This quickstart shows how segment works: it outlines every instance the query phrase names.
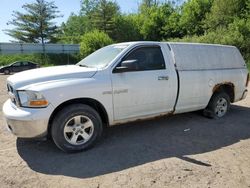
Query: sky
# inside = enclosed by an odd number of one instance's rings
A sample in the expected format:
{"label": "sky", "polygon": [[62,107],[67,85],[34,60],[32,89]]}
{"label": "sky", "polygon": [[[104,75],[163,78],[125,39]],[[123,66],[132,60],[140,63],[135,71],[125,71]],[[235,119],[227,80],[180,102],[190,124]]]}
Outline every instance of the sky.
{"label": "sky", "polygon": [[[0,42],[8,42],[13,39],[9,36],[5,34],[3,30],[5,29],[9,29],[13,28],[12,26],[5,24],[12,19],[12,15],[13,11],[18,11],[22,12],[24,10],[21,8],[23,4],[28,3],[34,2],[34,0],[1,0],[0,9]],[[80,0],[54,0],[55,4],[58,8],[58,9],[63,16],[63,17],[54,20],[59,26],[63,21],[64,23],[72,12],[76,14],[79,13],[80,9]],[[116,0],[120,7],[122,12],[127,13],[136,12],[138,7],[138,4],[139,0]]]}

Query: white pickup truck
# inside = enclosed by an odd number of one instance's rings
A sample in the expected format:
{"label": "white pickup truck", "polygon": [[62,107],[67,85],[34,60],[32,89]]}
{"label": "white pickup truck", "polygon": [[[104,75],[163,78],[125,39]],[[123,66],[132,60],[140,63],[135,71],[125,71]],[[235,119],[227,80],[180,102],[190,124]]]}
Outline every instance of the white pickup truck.
{"label": "white pickup truck", "polygon": [[101,135],[104,126],[111,126],[123,123],[166,115],[186,112],[204,109],[205,115],[214,118],[221,118],[228,112],[230,103],[236,102],[245,98],[247,94],[247,88],[249,77],[245,62],[237,48],[230,46],[183,43],[151,42],[131,42],[111,45],[98,50],[75,65],[58,66],[27,71],[10,76],[7,80],[7,86],[10,99],[6,101],[3,107],[3,111],[9,130],[18,137],[32,138],[50,135],[58,147],[64,151],[69,152],[81,151],[92,147]]}

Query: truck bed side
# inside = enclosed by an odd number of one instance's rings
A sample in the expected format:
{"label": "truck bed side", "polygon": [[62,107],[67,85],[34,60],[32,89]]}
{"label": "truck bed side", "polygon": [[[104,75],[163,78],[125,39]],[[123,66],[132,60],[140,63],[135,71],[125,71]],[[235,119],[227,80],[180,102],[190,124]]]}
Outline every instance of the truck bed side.
{"label": "truck bed side", "polygon": [[175,65],[179,78],[179,91],[178,100],[175,107],[175,113],[180,113],[202,109],[206,107],[217,85],[222,84],[232,84],[234,91],[234,98],[233,102],[239,101],[242,97],[242,95],[246,88],[245,87],[246,79],[248,71],[247,70],[243,59],[237,48],[229,46],[213,45],[180,44],[170,43],[169,45],[171,50]]}

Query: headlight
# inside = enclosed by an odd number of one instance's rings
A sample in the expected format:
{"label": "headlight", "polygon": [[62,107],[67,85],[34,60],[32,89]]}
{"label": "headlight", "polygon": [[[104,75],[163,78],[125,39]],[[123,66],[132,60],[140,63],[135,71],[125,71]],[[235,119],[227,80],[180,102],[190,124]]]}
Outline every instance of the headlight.
{"label": "headlight", "polygon": [[25,107],[38,108],[47,107],[49,103],[44,97],[43,95],[38,92],[32,91],[17,91],[18,95],[19,101],[20,106]]}

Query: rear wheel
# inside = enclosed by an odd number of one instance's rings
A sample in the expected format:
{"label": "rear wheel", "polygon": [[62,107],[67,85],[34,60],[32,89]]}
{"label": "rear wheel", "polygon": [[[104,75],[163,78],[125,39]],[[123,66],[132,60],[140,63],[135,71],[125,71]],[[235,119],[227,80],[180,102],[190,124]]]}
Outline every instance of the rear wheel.
{"label": "rear wheel", "polygon": [[52,137],[56,145],[62,150],[66,152],[77,152],[82,151],[88,149],[93,146],[100,137],[102,132],[102,122],[100,117],[98,113],[94,109],[87,105],[81,104],[76,104],[68,106],[58,113],[55,118],[52,125],[51,132]]}
{"label": "rear wheel", "polygon": [[10,70],[6,69],[4,71],[5,76],[6,75],[10,74]]}
{"label": "rear wheel", "polygon": [[209,117],[212,118],[216,119],[221,118],[225,116],[229,110],[230,106],[230,99],[227,93],[223,92],[219,92],[221,93],[215,93],[212,97],[207,107],[204,111],[204,115]]}

